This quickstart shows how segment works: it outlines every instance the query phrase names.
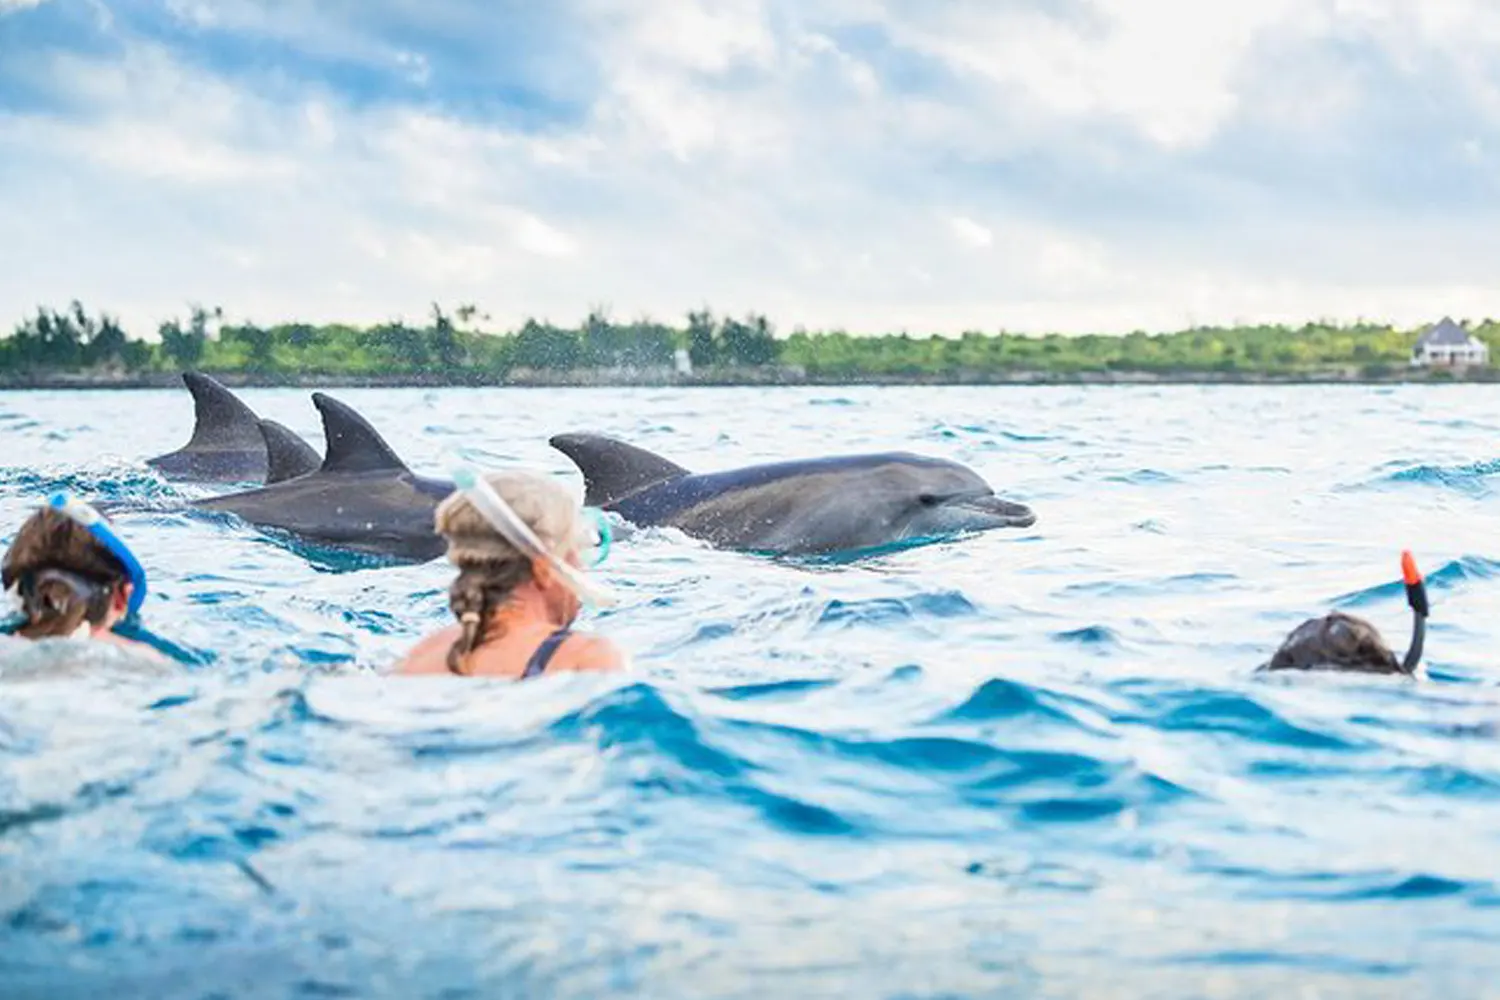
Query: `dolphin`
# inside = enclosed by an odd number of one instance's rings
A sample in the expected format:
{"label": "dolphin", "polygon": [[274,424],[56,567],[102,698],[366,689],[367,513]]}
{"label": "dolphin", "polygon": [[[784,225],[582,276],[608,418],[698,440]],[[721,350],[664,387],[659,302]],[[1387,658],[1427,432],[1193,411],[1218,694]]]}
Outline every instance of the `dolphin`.
{"label": "dolphin", "polygon": [[564,434],[551,437],[550,444],[568,456],[584,475],[585,503],[609,510],[637,526],[671,526],[715,546],[778,555],[831,554],[926,541],[976,531],[1033,525],[1036,516],[1027,506],[1001,499],[979,475],[955,462],[902,452],[843,456],[765,464],[716,473],[695,474],[651,452],[610,437],[590,434]]}
{"label": "dolphin", "polygon": [[230,391],[207,375],[191,371],[181,374],[194,403],[194,430],[188,443],[176,451],[148,459],[147,464],[156,468],[169,478],[219,483],[262,482],[266,472],[265,445],[256,414]]}
{"label": "dolphin", "polygon": [[[311,397],[322,418],[327,452],[316,471],[243,492],[195,501],[191,506],[201,510],[232,514],[256,526],[284,532],[315,543],[408,561],[426,562],[444,553],[446,545],[433,526],[436,507],[454,488],[451,482],[421,477],[412,472],[363,416],[342,402],[319,392]],[[273,429],[267,435],[268,444],[278,432]]]}

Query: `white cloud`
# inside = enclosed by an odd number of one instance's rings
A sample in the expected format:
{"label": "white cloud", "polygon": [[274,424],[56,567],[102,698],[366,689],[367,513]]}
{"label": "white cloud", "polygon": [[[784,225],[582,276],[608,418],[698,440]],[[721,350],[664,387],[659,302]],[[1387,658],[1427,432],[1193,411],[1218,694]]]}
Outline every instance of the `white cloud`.
{"label": "white cloud", "polygon": [[546,256],[565,256],[573,253],[576,248],[575,242],[565,233],[541,219],[528,213],[518,213],[514,227],[516,243],[521,248],[535,254]]}
{"label": "white cloud", "polygon": [[955,238],[963,245],[977,249],[989,247],[993,242],[993,234],[988,228],[964,216],[955,216],[949,219],[949,224]]}
{"label": "white cloud", "polygon": [[765,66],[774,59],[777,47],[765,22],[764,5],[758,0],[665,0],[643,5],[631,0],[594,0],[586,6],[594,13],[618,25],[617,44],[611,47],[620,63],[633,69],[651,71],[662,67],[681,68],[708,73],[722,72],[741,62]]}
{"label": "white cloud", "polygon": [[987,4],[971,0],[960,0],[915,13],[891,15],[887,22],[893,38],[965,72],[1015,92],[1042,114],[1072,116],[1096,115],[1117,117],[1153,140],[1167,147],[1189,146],[1204,142],[1237,107],[1231,80],[1261,31],[1285,23],[1290,15],[1306,6],[1301,0],[1263,0],[1202,3],[1197,0],[1099,0],[1083,16],[1059,16],[1041,7]]}
{"label": "white cloud", "polygon": [[[212,70],[199,52],[177,52],[139,26],[117,31],[108,55],[28,52],[28,85],[44,79],[53,98],[0,113],[0,215],[27,256],[0,271],[0,324],[38,304],[80,297],[144,326],[196,299],[221,303],[235,316],[372,321],[424,314],[429,302],[475,301],[504,324],[532,314],[570,321],[601,300],[623,315],[675,316],[704,303],[721,312],[766,311],[784,328],[1126,330],[1215,321],[1370,316],[1414,323],[1437,313],[1500,314],[1499,196],[1492,165],[1500,140],[1500,100],[1492,70],[1500,45],[1500,8],[1474,0],[1219,0],[1051,0],[662,1],[582,0],[546,9],[586,26],[566,34],[568,76],[521,87],[513,109],[472,101],[474,60],[494,60],[476,27],[508,28],[484,3],[381,1],[341,18],[338,4],[295,9],[300,22],[259,3],[170,0],[181,23],[290,48],[271,75]],[[422,87],[418,98],[349,89],[347,65]],[[391,27],[428,10],[454,49]]]}

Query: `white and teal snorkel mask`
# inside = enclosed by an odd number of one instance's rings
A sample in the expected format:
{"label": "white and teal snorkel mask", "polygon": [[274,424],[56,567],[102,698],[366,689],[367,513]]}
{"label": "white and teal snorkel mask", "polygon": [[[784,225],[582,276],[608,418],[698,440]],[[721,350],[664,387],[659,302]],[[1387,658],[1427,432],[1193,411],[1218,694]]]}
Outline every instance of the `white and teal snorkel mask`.
{"label": "white and teal snorkel mask", "polygon": [[[489,483],[467,468],[454,473],[455,486],[491,524],[499,533],[526,555],[544,560],[585,605],[593,607],[608,607],[618,602],[617,595],[549,550],[526,523]],[[608,521],[601,510],[585,507],[584,514],[592,521],[594,537],[590,552],[585,555],[585,561],[590,568],[596,568],[608,558],[612,542],[612,532]]]}

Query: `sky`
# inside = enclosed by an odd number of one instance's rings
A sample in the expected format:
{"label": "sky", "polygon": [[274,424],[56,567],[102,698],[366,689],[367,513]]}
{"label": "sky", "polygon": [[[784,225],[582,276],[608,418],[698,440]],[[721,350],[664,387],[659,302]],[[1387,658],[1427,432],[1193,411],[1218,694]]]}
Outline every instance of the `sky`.
{"label": "sky", "polygon": [[198,301],[239,320],[371,323],[474,303],[501,329],[535,317],[571,325],[596,306],[622,321],[648,316],[677,323],[689,309],[767,314],[778,327],[919,333],[1173,330],[1196,324],[1370,319],[1412,325],[1441,317],[1500,317],[1500,4],[1492,0],[444,0],[0,0],[0,325],[77,298],[143,334]]}

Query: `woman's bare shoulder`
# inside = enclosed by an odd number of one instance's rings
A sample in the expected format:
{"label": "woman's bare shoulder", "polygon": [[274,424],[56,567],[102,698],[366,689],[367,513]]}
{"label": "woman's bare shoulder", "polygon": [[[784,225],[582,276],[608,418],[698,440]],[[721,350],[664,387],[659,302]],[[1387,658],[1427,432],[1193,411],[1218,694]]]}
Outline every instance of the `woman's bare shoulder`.
{"label": "woman's bare shoulder", "polygon": [[627,659],[618,646],[606,637],[590,633],[576,632],[571,634],[558,650],[556,665],[559,669],[582,672],[591,671],[608,671],[624,669]]}
{"label": "woman's bare shoulder", "polygon": [[415,674],[448,673],[447,654],[460,634],[459,626],[453,625],[425,637],[416,644],[398,664],[393,673],[398,674]]}

